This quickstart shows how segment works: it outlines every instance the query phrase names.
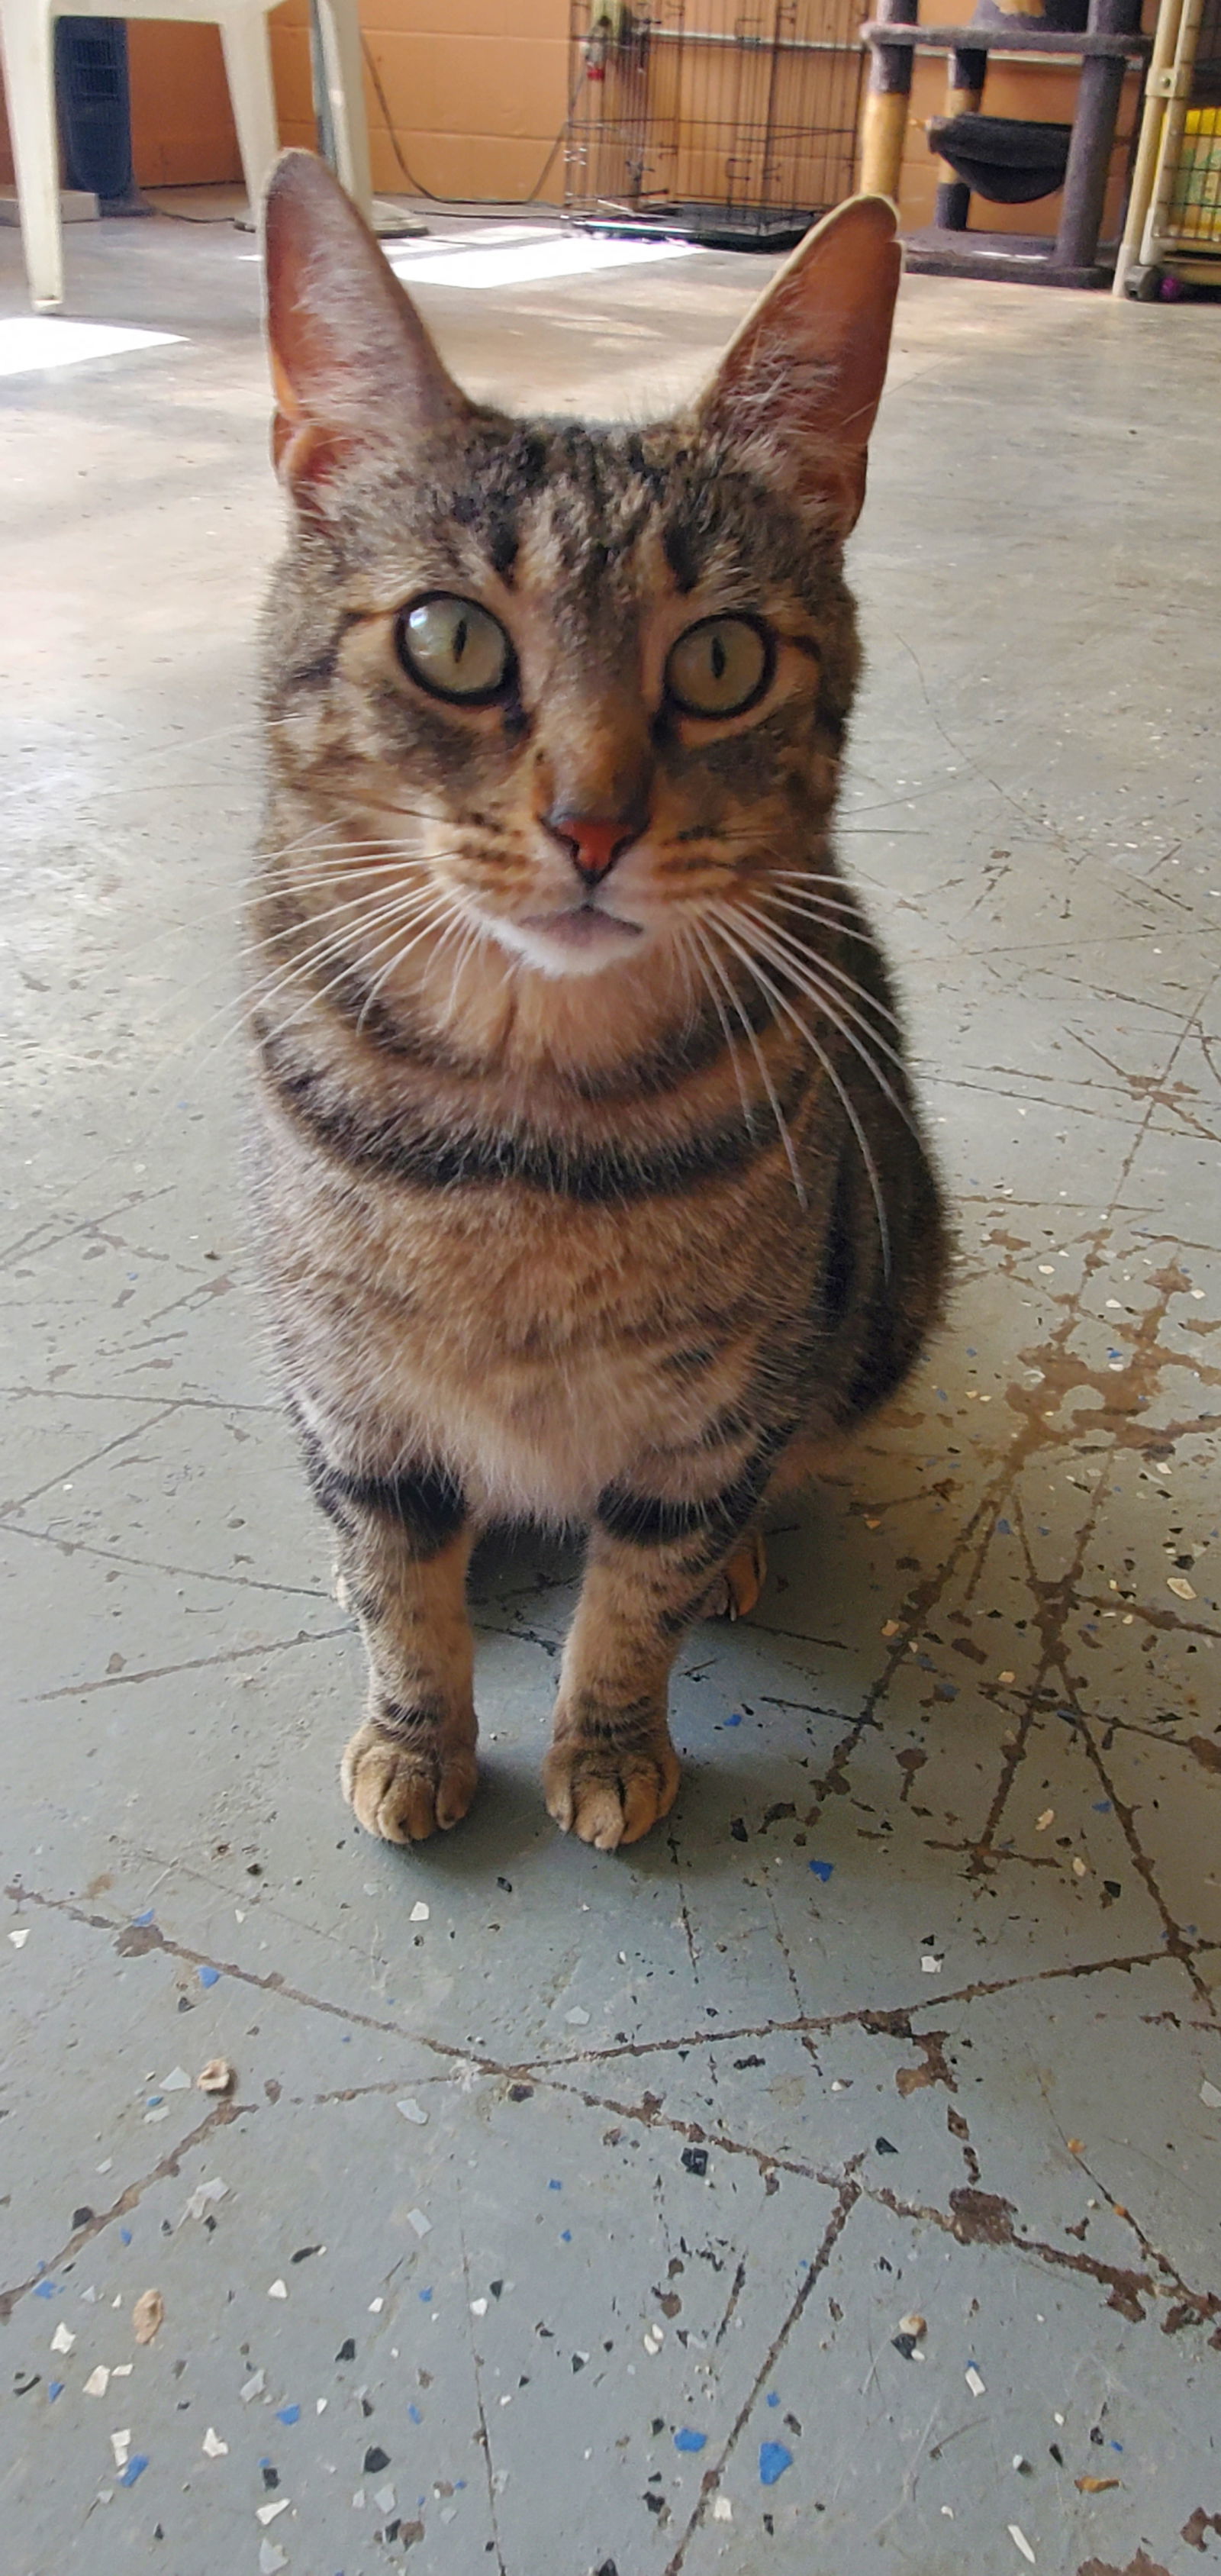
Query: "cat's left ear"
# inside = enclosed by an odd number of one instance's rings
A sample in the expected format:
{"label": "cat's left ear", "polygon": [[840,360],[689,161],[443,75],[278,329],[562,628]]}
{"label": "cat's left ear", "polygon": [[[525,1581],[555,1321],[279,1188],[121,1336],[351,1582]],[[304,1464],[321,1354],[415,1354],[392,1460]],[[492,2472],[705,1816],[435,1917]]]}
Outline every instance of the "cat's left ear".
{"label": "cat's left ear", "polygon": [[809,503],[820,505],[838,534],[846,537],[859,515],[865,491],[867,445],[883,387],[902,260],[893,205],[882,197],[857,197],[836,209],[805,237],[745,319],[696,409],[699,428],[749,448]]}
{"label": "cat's left ear", "polygon": [[325,486],[345,457],[379,448],[400,455],[410,434],[458,425],[472,408],[446,370],[419,316],[365,223],[325,164],[308,152],[284,152],[271,175],[265,209],[267,329],[276,403],[272,451],[278,471],[301,502],[325,506]]}

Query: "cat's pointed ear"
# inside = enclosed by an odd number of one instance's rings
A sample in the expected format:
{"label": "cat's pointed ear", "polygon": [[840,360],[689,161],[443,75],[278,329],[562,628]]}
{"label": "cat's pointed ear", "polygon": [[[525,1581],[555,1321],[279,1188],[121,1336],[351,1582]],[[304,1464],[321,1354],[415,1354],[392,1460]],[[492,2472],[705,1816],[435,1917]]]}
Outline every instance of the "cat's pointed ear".
{"label": "cat's pointed ear", "polygon": [[894,308],[902,267],[894,207],[882,197],[857,197],[838,208],[805,237],[745,319],[696,409],[700,428],[766,455],[770,467],[812,503],[821,503],[839,534],[848,535],[864,499],[867,445],[885,379]]}
{"label": "cat's pointed ear", "polygon": [[402,447],[404,435],[457,423],[471,408],[443,365],[414,306],[389,267],[374,237],[325,164],[305,151],[283,153],[268,184],[264,230],[268,337],[276,404],[272,449],[278,472],[302,499],[319,491],[342,458],[362,449]]}

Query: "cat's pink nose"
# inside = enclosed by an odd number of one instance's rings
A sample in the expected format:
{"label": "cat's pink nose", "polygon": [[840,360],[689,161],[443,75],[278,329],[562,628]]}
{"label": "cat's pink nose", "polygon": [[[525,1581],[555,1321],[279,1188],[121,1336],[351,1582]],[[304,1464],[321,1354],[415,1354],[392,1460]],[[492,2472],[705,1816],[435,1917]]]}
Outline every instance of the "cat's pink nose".
{"label": "cat's pink nose", "polygon": [[618,859],[637,837],[642,825],[636,818],[624,816],[604,817],[552,812],[543,818],[545,830],[567,850],[576,872],[586,886],[592,890],[607,876]]}

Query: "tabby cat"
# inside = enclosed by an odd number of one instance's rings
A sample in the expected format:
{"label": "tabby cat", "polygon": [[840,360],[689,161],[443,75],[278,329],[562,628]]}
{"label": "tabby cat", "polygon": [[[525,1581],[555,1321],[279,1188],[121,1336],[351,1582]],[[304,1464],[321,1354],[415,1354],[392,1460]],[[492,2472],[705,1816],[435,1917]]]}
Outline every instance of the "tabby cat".
{"label": "tabby cat", "polygon": [[857,199],[810,234],[761,298],[693,408],[647,429],[516,418],[463,396],[365,226],[319,161],[289,152],[272,179],[265,232],[277,459],[292,516],[265,629],[270,813],[254,896],[261,1220],[282,1365],[316,1497],[334,1524],[343,1588],[361,1624],[371,1674],[367,1715],[343,1755],[342,1785],[363,1827],[395,1843],[458,1823],[476,1792],[476,1723],[465,1583],[473,1542],[494,1521],[586,1529],[584,1585],[563,1657],[543,1787],[554,1820],[603,1851],[635,1841],[671,1808],[680,1774],[667,1726],[668,1673],[685,1630],[712,1607],[752,1607],[763,1573],[758,1531],[771,1503],[899,1385],[936,1313],[946,1254],[939,1194],[916,1120],[887,968],[828,838],[860,654],[841,550],[863,500],[867,440],[882,388],[901,260],[887,203]]}

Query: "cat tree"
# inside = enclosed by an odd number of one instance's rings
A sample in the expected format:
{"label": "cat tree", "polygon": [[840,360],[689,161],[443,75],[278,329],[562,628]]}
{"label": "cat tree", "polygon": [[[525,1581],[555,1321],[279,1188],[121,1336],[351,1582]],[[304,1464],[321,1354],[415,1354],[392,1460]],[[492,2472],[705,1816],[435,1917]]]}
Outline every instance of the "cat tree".
{"label": "cat tree", "polygon": [[[1088,17],[1081,23],[1086,0],[1027,0],[1028,15],[982,0],[970,25],[922,26],[918,0],[879,0],[879,15],[862,30],[871,58],[861,131],[862,189],[897,199],[916,52],[942,53],[948,58],[946,116],[929,121],[929,144],[949,167],[938,192],[935,223],[906,239],[907,266],[914,271],[1077,287],[1108,283],[1110,264],[1099,255],[1099,236],[1125,72],[1148,56],[1148,42],[1139,32],[1140,0],[1088,0]],[[1075,113],[1071,126],[993,117],[980,112],[990,56],[994,53],[1081,63]],[[1064,188],[1058,232],[1046,237],[968,230],[971,193],[999,203],[1033,202]]]}

